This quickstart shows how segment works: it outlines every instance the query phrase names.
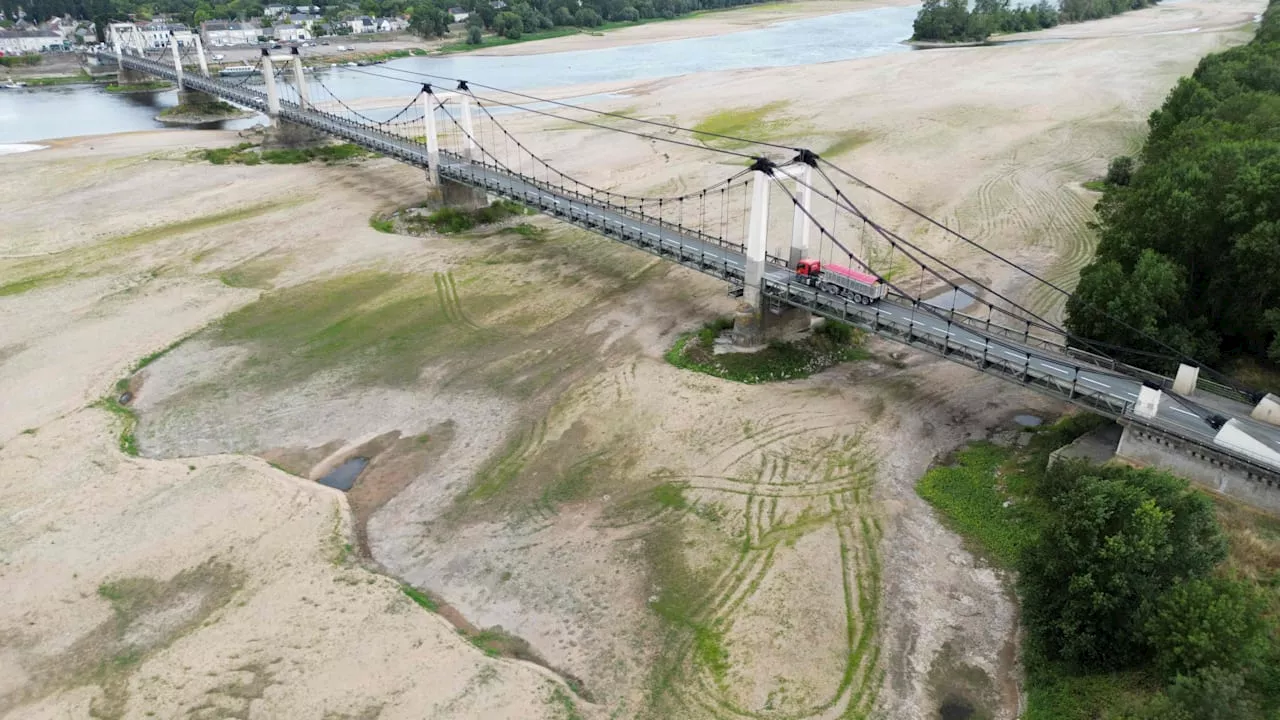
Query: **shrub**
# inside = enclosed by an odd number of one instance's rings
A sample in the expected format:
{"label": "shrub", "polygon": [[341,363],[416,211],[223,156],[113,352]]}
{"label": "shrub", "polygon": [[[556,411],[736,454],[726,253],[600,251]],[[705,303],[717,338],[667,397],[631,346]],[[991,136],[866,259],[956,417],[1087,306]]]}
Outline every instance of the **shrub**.
{"label": "shrub", "polygon": [[466,42],[470,45],[478,45],[482,44],[482,32],[480,27],[472,25],[468,29],[467,39]]}
{"label": "shrub", "polygon": [[1120,156],[1113,159],[1108,168],[1107,174],[1105,179],[1107,183],[1117,186],[1127,186],[1130,182],[1134,168],[1134,159],[1128,156]]}
{"label": "shrub", "polygon": [[1048,485],[1054,514],[1035,544],[1023,555],[1019,585],[1029,637],[1044,656],[1084,670],[1125,668],[1140,665],[1150,653],[1143,625],[1152,601],[1178,582],[1204,577],[1226,554],[1226,545],[1215,519],[1209,499],[1188,489],[1186,482],[1161,472],[1123,467],[1094,467],[1079,463],[1063,463],[1046,475],[1056,476]]}
{"label": "shrub", "polygon": [[1184,675],[1190,676],[1210,667],[1232,670],[1252,666],[1261,660],[1267,649],[1267,627],[1263,615],[1267,604],[1253,587],[1237,581],[1214,578],[1189,580],[1173,587],[1161,597],[1152,616],[1146,624],[1147,639],[1153,649],[1156,667],[1169,679]]}

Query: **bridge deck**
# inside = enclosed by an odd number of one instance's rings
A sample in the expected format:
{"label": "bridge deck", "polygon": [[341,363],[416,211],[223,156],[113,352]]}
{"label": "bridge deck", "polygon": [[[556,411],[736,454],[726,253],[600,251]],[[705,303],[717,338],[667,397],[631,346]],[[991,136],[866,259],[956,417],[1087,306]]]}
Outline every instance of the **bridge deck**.
{"label": "bridge deck", "polygon": [[[799,284],[782,259],[769,256],[761,293],[774,303],[798,307],[834,319],[1116,419],[1152,428],[1261,477],[1280,481],[1280,470],[1267,458],[1214,444],[1215,431],[1198,415],[1165,394],[1155,419],[1139,420],[1131,412],[1144,379],[1171,388],[1172,380],[1067,348],[1061,342],[1032,335],[1025,329],[1019,330],[894,296],[867,306]],[[441,151],[439,173],[441,177],[486,190],[578,226],[706,274],[740,285],[744,278],[745,254],[742,246],[700,233],[517,173],[491,163],[479,162]],[[308,126],[418,167],[429,167],[426,144],[312,108],[281,101],[279,119]],[[184,72],[184,88],[208,93],[265,113],[266,97],[252,88]],[[1246,405],[1237,405],[1236,417],[1249,426],[1250,433],[1280,453],[1280,429],[1248,419]],[[127,54],[122,61],[127,67],[177,81],[175,68]]]}

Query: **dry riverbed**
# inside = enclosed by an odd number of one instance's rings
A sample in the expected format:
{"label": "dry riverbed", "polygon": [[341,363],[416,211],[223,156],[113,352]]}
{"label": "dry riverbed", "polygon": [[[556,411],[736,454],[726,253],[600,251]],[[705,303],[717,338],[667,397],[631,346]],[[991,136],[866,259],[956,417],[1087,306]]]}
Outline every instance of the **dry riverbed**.
{"label": "dry riverbed", "polygon": [[[369,217],[422,199],[422,173],[381,158],[329,166],[214,166],[191,158],[191,149],[239,143],[232,133],[169,131],[53,142],[51,149],[0,157],[0,328],[0,578],[16,592],[0,613],[0,716],[43,717],[380,717],[926,717],[957,692],[1000,719],[1018,712],[1015,612],[1002,579],[973,558],[912,490],[927,465],[965,441],[1004,428],[1017,411],[1049,416],[1062,408],[963,369],[873,341],[870,358],[801,381],[749,387],[675,369],[661,358],[678,333],[734,309],[721,284],[541,218],[524,218],[461,236],[406,237],[375,232]],[[1111,20],[1115,34],[1053,44],[920,52],[805,68],[738,72],[664,80],[633,89],[616,107],[687,123],[706,122],[813,148],[1019,259],[1067,278],[1089,250],[1084,229],[1092,197],[1078,187],[1136,141],[1146,114],[1200,55],[1245,35],[1231,26],[1257,3],[1188,1]],[[729,163],[550,121],[512,118],[536,149],[570,172],[634,194],[701,187],[737,170]],[[906,232],[1007,288],[1023,288],[1018,278],[876,205]],[[370,462],[347,495],[313,481],[353,456]],[[124,393],[139,422],[120,448],[123,418],[99,400]],[[401,580],[430,593],[431,613],[400,590]],[[1206,29],[1174,35],[1147,33],[1193,20]]]}

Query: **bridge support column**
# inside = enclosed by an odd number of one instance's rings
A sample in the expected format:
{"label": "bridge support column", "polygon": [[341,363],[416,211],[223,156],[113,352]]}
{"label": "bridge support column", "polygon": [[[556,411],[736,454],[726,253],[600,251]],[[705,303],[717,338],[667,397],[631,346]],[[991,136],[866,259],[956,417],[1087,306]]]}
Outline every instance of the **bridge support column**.
{"label": "bridge support column", "polygon": [[180,91],[183,86],[183,70],[178,42],[175,34],[171,30],[169,33],[171,51],[173,58],[177,80],[177,85]]}
{"label": "bridge support column", "polygon": [[1184,364],[1180,364],[1173,385],[1173,391],[1182,395],[1192,395],[1196,390],[1198,379],[1199,368],[1197,367]]}
{"label": "bridge support column", "polygon": [[299,96],[301,106],[305,108],[311,107],[311,102],[309,96],[309,90],[304,73],[303,67],[297,48],[293,49],[292,67],[294,75],[295,83]]}
{"label": "bridge support column", "polygon": [[811,185],[812,167],[807,164],[802,164],[795,176],[797,182],[796,201],[793,220],[792,237],[789,261],[793,270],[808,252],[810,237],[810,231],[813,224],[809,214],[812,200],[812,190]]}
{"label": "bridge support column", "polygon": [[1280,425],[1280,398],[1273,394],[1268,393],[1259,402],[1252,412],[1251,417],[1256,420],[1274,425]]}
{"label": "bridge support column", "polygon": [[437,101],[436,97],[430,90],[428,86],[422,95],[425,137],[428,150],[428,164],[427,175],[430,186],[438,187],[440,183],[439,170],[439,151],[435,112]]}
{"label": "bridge support column", "polygon": [[267,99],[267,111],[271,124],[277,124],[280,110],[279,99],[275,81],[274,63],[267,49],[262,50],[262,71]]}
{"label": "bridge support column", "polygon": [[1158,410],[1162,394],[1158,388],[1152,387],[1145,384],[1139,388],[1139,392],[1134,409],[1134,413],[1137,417],[1145,419],[1151,419],[1156,417]]}
{"label": "bridge support column", "polygon": [[769,190],[771,180],[768,166],[758,166],[753,172],[751,205],[749,211],[744,277],[743,302],[735,316],[733,332],[735,344],[746,347],[758,346],[763,343],[765,332],[765,316],[762,292],[767,244]]}
{"label": "bridge support column", "polygon": [[478,160],[483,161],[484,158],[477,157],[477,147],[474,138],[474,134],[472,118],[472,109],[471,100],[469,96],[465,94],[460,94],[460,110],[462,127],[466,137],[465,156],[468,160]]}
{"label": "bridge support column", "polygon": [[196,31],[193,36],[198,62],[200,72],[202,76],[206,77],[210,76],[206,57],[199,34]]}

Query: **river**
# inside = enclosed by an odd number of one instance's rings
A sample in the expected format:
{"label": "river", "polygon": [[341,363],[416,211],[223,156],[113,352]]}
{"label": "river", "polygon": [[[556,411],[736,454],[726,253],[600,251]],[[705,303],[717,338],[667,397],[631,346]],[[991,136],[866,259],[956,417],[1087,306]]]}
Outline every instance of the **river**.
{"label": "river", "polygon": [[[782,22],[767,27],[728,34],[593,50],[520,56],[453,55],[399,59],[379,66],[317,70],[315,78],[342,99],[412,95],[427,78],[410,74],[416,72],[463,78],[512,90],[569,86],[587,83],[645,80],[700,72],[760,67],[795,66],[910,51],[902,41],[908,38],[918,7],[888,7]],[[54,138],[163,128],[154,118],[163,109],[177,103],[175,91],[124,95],[112,94],[99,87],[80,85],[37,89],[0,91],[0,145],[32,142]],[[243,126],[260,120],[240,120],[229,126]],[[377,77],[369,73],[402,78]]]}

